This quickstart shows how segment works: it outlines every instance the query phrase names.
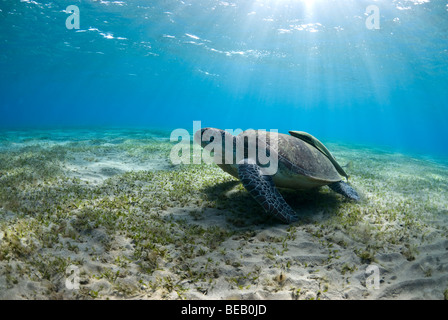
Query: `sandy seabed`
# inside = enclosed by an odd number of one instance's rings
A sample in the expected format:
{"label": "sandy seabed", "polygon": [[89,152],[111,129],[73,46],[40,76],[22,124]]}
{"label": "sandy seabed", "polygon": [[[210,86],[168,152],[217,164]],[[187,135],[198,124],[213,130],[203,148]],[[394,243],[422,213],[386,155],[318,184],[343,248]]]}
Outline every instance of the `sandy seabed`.
{"label": "sandy seabed", "polygon": [[97,131],[81,130],[1,131],[0,136],[0,299],[300,299],[448,299],[448,166],[444,162],[426,157],[405,155],[367,147],[333,143],[326,144],[341,164],[349,163],[350,182],[362,195],[363,201],[355,203],[325,188],[300,192],[282,190],[283,195],[300,216],[298,223],[286,225],[266,215],[237,180],[213,165],[171,165],[169,155],[172,145],[167,138],[170,133],[159,131],[114,129]]}

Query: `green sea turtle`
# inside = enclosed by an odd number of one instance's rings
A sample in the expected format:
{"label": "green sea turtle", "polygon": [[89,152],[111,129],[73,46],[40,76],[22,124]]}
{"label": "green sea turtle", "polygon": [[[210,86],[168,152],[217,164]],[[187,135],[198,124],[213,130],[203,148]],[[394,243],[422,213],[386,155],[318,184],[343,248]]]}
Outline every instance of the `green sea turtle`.
{"label": "green sea turtle", "polygon": [[[289,131],[290,135],[256,130],[247,130],[235,136],[223,130],[214,128],[203,128],[195,133],[194,140],[204,148],[214,152],[215,161],[221,169],[239,179],[245,188],[264,209],[268,213],[287,223],[297,221],[298,217],[294,210],[287,204],[277,188],[306,189],[327,185],[334,191],[341,194],[350,199],[358,201],[360,198],[356,191],[347,183],[342,180],[341,176],[349,177],[324,145],[312,135],[298,131]],[[260,155],[270,157],[270,164],[266,163]],[[273,158],[276,162],[275,172],[268,172],[272,168]]]}

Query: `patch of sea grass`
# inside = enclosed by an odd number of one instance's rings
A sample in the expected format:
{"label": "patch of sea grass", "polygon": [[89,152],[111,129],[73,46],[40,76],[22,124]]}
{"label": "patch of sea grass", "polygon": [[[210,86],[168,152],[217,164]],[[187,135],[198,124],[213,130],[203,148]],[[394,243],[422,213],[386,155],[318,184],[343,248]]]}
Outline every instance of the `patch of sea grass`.
{"label": "patch of sea grass", "polygon": [[[53,250],[57,248],[59,253],[52,253],[52,261],[57,261],[58,266],[66,266],[69,260],[64,252],[70,251],[77,252],[80,260],[84,259],[81,251],[71,249],[90,239],[98,228],[105,230],[110,235],[109,242],[117,235],[125,236],[134,243],[132,259],[145,273],[150,274],[157,269],[159,260],[176,261],[172,271],[184,274],[187,270],[194,273],[197,281],[205,280],[206,274],[197,273],[186,267],[188,259],[204,255],[207,251],[215,248],[232,234],[220,227],[206,228],[173,220],[163,215],[164,210],[175,207],[181,207],[191,204],[196,205],[201,198],[201,204],[207,206],[213,204],[200,193],[203,188],[228,179],[225,174],[215,174],[216,168],[209,166],[184,166],[177,170],[154,172],[146,171],[126,173],[112,178],[100,185],[94,186],[84,183],[78,179],[71,179],[64,177],[61,166],[67,153],[59,148],[53,150],[40,147],[17,151],[13,154],[0,154],[4,159],[0,184],[0,213],[3,217],[7,214],[12,217],[1,221],[0,263],[8,263],[19,260],[35,271],[32,280],[44,279],[53,283],[53,288],[59,288],[62,277],[60,268],[47,268],[45,263],[49,258],[48,254],[37,253],[46,248]],[[110,248],[111,243],[100,243],[105,249]],[[63,239],[70,239],[70,244]]]}

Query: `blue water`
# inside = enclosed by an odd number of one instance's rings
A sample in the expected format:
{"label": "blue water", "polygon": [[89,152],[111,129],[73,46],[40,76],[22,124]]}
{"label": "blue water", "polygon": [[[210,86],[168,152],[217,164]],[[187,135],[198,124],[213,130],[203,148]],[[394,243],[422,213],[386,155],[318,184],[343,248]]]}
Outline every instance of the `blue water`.
{"label": "blue water", "polygon": [[[448,2],[439,0],[366,1],[360,0],[244,0],[84,1],[0,0],[0,128],[20,127],[137,126],[192,129],[193,121],[200,120],[202,125],[227,129],[246,128],[308,131],[322,140],[387,146],[396,150],[448,156]],[[66,29],[66,19],[71,15],[64,11],[69,4],[79,7],[80,29]],[[365,25],[369,15],[365,10],[371,4],[379,9],[379,29],[370,29]]]}

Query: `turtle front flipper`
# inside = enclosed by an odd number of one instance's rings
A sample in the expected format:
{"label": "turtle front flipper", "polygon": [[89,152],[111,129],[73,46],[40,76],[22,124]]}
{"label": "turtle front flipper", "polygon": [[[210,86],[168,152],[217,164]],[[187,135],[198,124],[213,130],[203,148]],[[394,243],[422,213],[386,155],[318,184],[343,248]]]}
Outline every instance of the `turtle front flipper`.
{"label": "turtle front flipper", "polygon": [[328,185],[332,190],[345,196],[353,200],[357,201],[361,200],[358,194],[355,189],[354,189],[348,184],[342,181],[340,181]]}
{"label": "turtle front flipper", "polygon": [[275,186],[271,175],[263,175],[263,174],[259,166],[253,161],[244,158],[238,165],[238,171],[239,177],[243,185],[257,202],[263,207],[266,212],[287,223],[291,223],[297,221],[298,217],[293,209],[288,205]]}

